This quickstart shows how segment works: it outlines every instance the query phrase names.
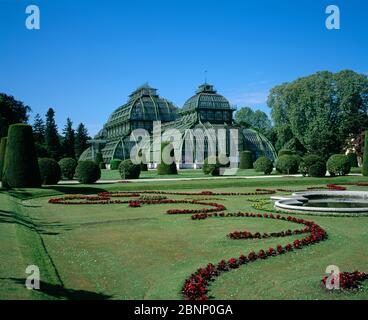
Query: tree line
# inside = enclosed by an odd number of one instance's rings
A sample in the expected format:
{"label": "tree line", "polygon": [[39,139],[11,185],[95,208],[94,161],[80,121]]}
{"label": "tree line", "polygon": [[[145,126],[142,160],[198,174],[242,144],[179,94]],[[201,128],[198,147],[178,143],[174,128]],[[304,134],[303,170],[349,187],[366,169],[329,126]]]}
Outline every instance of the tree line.
{"label": "tree line", "polygon": [[[89,146],[87,142],[90,138],[87,129],[82,122],[74,130],[72,120],[68,117],[61,136],[58,132],[58,129],[55,120],[55,112],[53,108],[49,108],[45,116],[45,120],[37,113],[32,124],[34,141],[38,157],[45,157],[59,160],[66,157],[78,160],[83,151]],[[17,123],[28,123],[29,119],[29,113],[32,109],[22,102],[17,100],[12,96],[0,92],[0,137],[7,137],[7,130],[9,125]]]}
{"label": "tree line", "polygon": [[[344,70],[336,73],[325,71],[318,72],[309,76],[303,77],[291,82],[278,85],[271,89],[268,97],[267,104],[271,111],[271,120],[265,112],[258,110],[254,111],[249,107],[242,107],[235,115],[235,122],[239,124],[256,130],[264,134],[274,146],[277,151],[285,149],[301,154],[316,154],[324,158],[336,153],[340,153],[351,150],[359,156],[363,153],[364,132],[368,126],[368,76],[349,70]],[[69,157],[77,159],[87,147],[88,133],[82,122],[74,131],[72,120],[68,118],[62,135],[59,135],[55,121],[55,112],[51,107],[47,112],[44,121],[38,113],[34,120],[33,129],[37,152],[39,157],[49,157],[57,160],[63,157]],[[0,94],[0,136],[6,136],[8,125],[14,123],[27,123],[30,107],[5,94]]]}

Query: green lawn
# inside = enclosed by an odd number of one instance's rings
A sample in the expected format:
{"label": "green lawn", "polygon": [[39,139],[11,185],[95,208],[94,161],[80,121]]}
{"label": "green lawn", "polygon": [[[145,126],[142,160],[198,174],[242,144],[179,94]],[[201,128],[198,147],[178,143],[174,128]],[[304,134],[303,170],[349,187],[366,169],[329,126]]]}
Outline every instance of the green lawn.
{"label": "green lawn", "polygon": [[[180,290],[184,280],[201,265],[245,254],[252,250],[288,243],[296,237],[236,241],[227,239],[226,234],[235,230],[270,232],[296,228],[295,224],[277,220],[242,218],[209,219],[201,221],[192,221],[189,215],[168,215],[164,212],[170,208],[201,207],[197,205],[176,204],[143,206],[139,208],[129,208],[126,204],[112,205],[94,205],[65,206],[48,204],[48,198],[68,194],[94,194],[103,190],[113,191],[122,190],[143,189],[198,191],[206,190],[232,192],[254,191],[258,187],[298,189],[313,186],[350,181],[368,181],[365,177],[313,178],[240,179],[155,182],[132,184],[117,184],[56,186],[42,189],[25,189],[0,192],[0,299],[78,299],[82,298],[143,299],[181,299]],[[210,295],[219,299],[368,299],[368,288],[353,294],[327,293],[318,285],[327,265],[338,265],[342,271],[367,270],[368,260],[368,217],[339,217],[303,216],[321,225],[328,232],[329,240],[299,251],[246,265],[220,276],[210,285]],[[171,199],[208,199],[225,205],[229,211],[256,211],[249,200],[270,198],[250,196],[170,196]],[[39,265],[41,272],[41,291],[30,291],[24,288],[25,268],[31,264]],[[368,190],[368,187],[349,187],[356,190]]]}
{"label": "green lawn", "polygon": [[[204,174],[202,170],[183,169],[178,171],[178,175],[158,175],[156,170],[142,171],[140,175],[140,179],[157,179],[180,178],[197,178],[210,177]],[[101,175],[101,180],[122,180],[118,170],[102,170]],[[237,171],[236,176],[260,176],[264,174],[261,172],[257,172],[253,169],[241,169]],[[278,173],[274,171],[271,175],[275,175]]]}

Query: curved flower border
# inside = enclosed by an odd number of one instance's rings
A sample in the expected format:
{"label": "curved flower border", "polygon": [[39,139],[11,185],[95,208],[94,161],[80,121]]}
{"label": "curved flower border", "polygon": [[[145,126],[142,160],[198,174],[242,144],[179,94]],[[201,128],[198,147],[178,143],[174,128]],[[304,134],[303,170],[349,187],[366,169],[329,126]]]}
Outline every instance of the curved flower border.
{"label": "curved flower border", "polygon": [[[182,292],[184,299],[191,300],[208,300],[208,289],[210,282],[223,273],[260,259],[266,259],[270,257],[301,249],[307,246],[321,242],[328,238],[327,232],[314,222],[290,216],[286,217],[279,214],[275,215],[271,213],[256,213],[246,212],[224,213],[226,209],[224,205],[213,202],[207,202],[195,200],[145,199],[141,194],[172,195],[180,195],[191,196],[195,195],[218,196],[240,196],[263,195],[273,194],[277,192],[295,192],[295,190],[283,189],[256,189],[256,192],[241,192],[237,193],[204,191],[200,192],[174,192],[153,190],[113,192],[102,192],[95,196],[75,195],[49,199],[49,203],[54,204],[74,205],[97,204],[120,204],[127,203],[131,207],[139,207],[143,204],[167,204],[184,203],[210,206],[212,208],[196,209],[170,209],[165,212],[168,214],[192,214],[191,220],[202,220],[213,217],[247,217],[283,220],[306,226],[302,229],[288,230],[271,233],[262,233],[260,232],[252,233],[248,231],[235,231],[228,234],[227,237],[233,240],[248,239],[258,239],[276,237],[282,237],[310,233],[310,235],[293,241],[284,246],[278,244],[276,248],[260,249],[258,253],[252,251],[245,255],[241,255],[237,258],[232,258],[228,260],[223,259],[217,263],[208,263],[206,267],[200,267],[186,279],[182,288]],[[348,289],[357,287],[362,281],[368,278],[367,274],[358,271],[353,273],[345,272],[339,274],[341,289]],[[309,187],[308,190],[325,188],[336,190],[347,190],[340,184],[330,184],[325,187]],[[111,199],[120,197],[141,197],[140,199],[132,200],[127,200]],[[342,185],[349,185],[368,186],[368,183],[345,183]],[[324,277],[321,281],[325,285],[328,277]]]}

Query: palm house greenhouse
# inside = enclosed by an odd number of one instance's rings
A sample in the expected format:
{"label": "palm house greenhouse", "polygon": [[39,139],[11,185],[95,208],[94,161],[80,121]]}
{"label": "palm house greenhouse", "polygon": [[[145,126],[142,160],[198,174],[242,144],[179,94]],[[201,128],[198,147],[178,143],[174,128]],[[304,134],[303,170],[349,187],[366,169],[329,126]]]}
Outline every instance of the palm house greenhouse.
{"label": "palm house greenhouse", "polygon": [[226,150],[226,154],[231,157],[233,150],[236,150],[235,159],[240,151],[247,150],[252,152],[254,160],[263,155],[275,161],[275,151],[271,143],[260,133],[254,130],[240,126],[233,121],[233,113],[236,109],[231,107],[229,101],[217,92],[212,85],[206,83],[201,85],[193,96],[187,100],[181,109],[176,108],[174,104],[158,95],[157,90],[146,84],[138,88],[129,97],[127,103],[118,108],[112,113],[107,122],[90,143],[90,147],[82,153],[80,160],[93,160],[100,151],[105,163],[109,164],[112,159],[119,159],[124,160],[130,158],[132,149],[140,140],[136,136],[137,129],[145,129],[148,134],[143,145],[145,150],[149,150],[145,158],[151,168],[157,167],[155,154],[160,152],[160,143],[155,143],[153,137],[157,137],[157,127],[160,131],[160,141],[170,141],[173,145],[177,165],[181,168],[198,168],[202,166],[205,158],[214,153],[213,147],[217,150]]}

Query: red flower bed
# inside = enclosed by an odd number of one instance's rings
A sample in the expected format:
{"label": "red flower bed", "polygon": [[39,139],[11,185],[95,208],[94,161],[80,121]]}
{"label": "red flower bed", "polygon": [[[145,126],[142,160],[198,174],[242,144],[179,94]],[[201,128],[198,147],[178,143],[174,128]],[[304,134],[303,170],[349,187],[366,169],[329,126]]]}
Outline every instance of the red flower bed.
{"label": "red flower bed", "polygon": [[[240,216],[249,217],[258,217],[284,220],[299,224],[302,224],[306,226],[301,233],[310,232],[311,236],[296,240],[291,244],[287,244],[284,248],[282,245],[278,245],[276,249],[270,248],[266,251],[262,249],[257,254],[253,251],[248,254],[248,256],[242,255],[237,259],[236,258],[232,258],[227,261],[222,259],[217,265],[217,267],[213,264],[208,264],[207,268],[200,268],[185,281],[182,289],[182,293],[185,299],[190,300],[207,300],[208,284],[223,272],[225,272],[238,267],[243,264],[252,262],[256,260],[283,254],[291,251],[294,249],[301,249],[305,246],[311,245],[327,239],[327,233],[319,226],[312,221],[296,218],[290,216],[286,218],[279,215],[275,217],[268,214],[256,214],[244,213]],[[215,216],[215,214],[202,216],[198,215],[192,216],[192,219],[201,219]],[[208,266],[211,266],[211,272],[208,272]],[[229,216],[239,216],[238,213]]]}
{"label": "red flower bed", "polygon": [[[211,208],[193,209],[168,209],[167,214],[192,214],[192,220],[202,220],[212,217],[245,217],[269,219],[277,219],[287,221],[305,226],[301,229],[289,230],[270,233],[252,233],[248,231],[235,231],[228,234],[229,239],[259,239],[273,237],[283,237],[308,233],[310,234],[306,237],[297,239],[283,247],[280,243],[276,248],[260,249],[258,253],[252,251],[245,255],[241,255],[237,258],[224,259],[216,264],[209,263],[205,268],[200,268],[187,279],[185,281],[182,289],[182,293],[185,299],[208,300],[207,294],[209,283],[222,273],[237,268],[241,265],[252,262],[257,260],[279,255],[314,244],[327,239],[327,234],[322,228],[313,222],[291,216],[287,217],[270,213],[262,213],[242,212],[226,213],[222,211],[226,210],[224,205],[217,203],[192,200],[148,199],[123,200],[111,198],[126,197],[139,197],[143,194],[172,195],[187,195],[230,196],[267,195],[275,193],[278,191],[296,191],[292,190],[278,189],[274,190],[268,189],[257,189],[256,192],[236,193],[217,193],[210,191],[204,191],[196,193],[190,192],[179,192],[157,191],[148,190],[136,192],[104,192],[100,193],[96,196],[82,196],[76,195],[50,199],[48,203],[57,204],[75,205],[78,204],[119,204],[128,203],[130,207],[140,207],[141,205],[164,204],[177,204],[177,203],[209,206]],[[348,286],[349,281],[343,277],[342,280]]]}
{"label": "red flower bed", "polygon": [[141,205],[139,201],[130,201],[129,203],[129,207],[141,207]]}
{"label": "red flower bed", "polygon": [[[351,273],[349,272],[343,272],[339,273],[338,278],[339,276],[339,290],[350,290],[359,288],[364,280],[368,279],[368,274],[367,274],[363,272],[356,271]],[[329,276],[325,276],[325,277],[321,280],[323,285],[327,290],[326,284]],[[335,279],[331,279],[331,285],[334,285]]]}
{"label": "red flower bed", "polygon": [[342,191],[344,191],[348,188],[341,186],[340,186],[333,184],[329,184],[328,183],[327,188],[331,190]]}

